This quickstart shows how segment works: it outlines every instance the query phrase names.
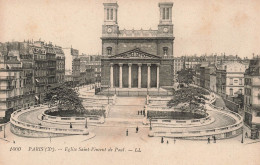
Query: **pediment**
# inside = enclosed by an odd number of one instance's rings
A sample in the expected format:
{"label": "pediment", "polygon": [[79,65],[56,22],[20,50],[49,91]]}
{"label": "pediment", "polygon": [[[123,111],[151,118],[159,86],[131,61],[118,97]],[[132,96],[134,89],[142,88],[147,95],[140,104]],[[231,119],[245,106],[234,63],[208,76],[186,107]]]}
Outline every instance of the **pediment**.
{"label": "pediment", "polygon": [[160,59],[161,57],[147,53],[142,51],[138,48],[122,53],[112,56],[109,57],[112,58],[124,58],[129,59],[127,58],[136,59]]}

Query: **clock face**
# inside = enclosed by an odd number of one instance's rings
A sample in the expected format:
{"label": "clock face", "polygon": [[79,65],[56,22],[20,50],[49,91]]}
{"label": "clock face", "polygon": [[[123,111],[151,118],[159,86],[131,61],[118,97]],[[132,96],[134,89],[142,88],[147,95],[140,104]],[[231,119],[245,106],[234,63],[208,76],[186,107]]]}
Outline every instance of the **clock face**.
{"label": "clock face", "polygon": [[163,30],[166,34],[168,32],[168,28],[165,27]]}
{"label": "clock face", "polygon": [[107,30],[108,33],[111,33],[112,31],[111,27],[110,29],[109,27]]}

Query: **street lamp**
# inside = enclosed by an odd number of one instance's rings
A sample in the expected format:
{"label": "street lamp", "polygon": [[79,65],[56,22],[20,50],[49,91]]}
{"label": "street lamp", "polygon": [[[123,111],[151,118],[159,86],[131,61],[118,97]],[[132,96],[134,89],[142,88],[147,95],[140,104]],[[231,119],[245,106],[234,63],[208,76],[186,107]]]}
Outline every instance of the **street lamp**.
{"label": "street lamp", "polygon": [[5,129],[5,123],[4,126],[4,138],[6,138]]}
{"label": "street lamp", "polygon": [[87,123],[87,118],[86,116],[85,128],[88,128]]}
{"label": "street lamp", "polygon": [[108,83],[108,96],[107,94],[108,100],[108,106],[109,104],[109,93],[110,85]]}
{"label": "street lamp", "polygon": [[242,136],[241,143],[245,142],[244,141],[243,136],[243,124],[242,127]]}
{"label": "street lamp", "polygon": [[152,124],[151,126],[152,117],[149,118],[150,122],[150,130],[152,130]]}

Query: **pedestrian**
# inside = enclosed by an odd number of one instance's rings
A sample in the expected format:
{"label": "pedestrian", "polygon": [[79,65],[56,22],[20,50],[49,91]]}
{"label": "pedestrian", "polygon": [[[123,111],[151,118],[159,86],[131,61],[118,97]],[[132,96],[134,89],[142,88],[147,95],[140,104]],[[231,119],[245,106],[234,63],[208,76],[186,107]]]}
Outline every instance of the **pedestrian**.
{"label": "pedestrian", "polygon": [[210,144],[210,137],[208,137],[208,143],[206,144]]}
{"label": "pedestrian", "polygon": [[137,125],[136,130],[136,132],[137,134],[139,129]]}
{"label": "pedestrian", "polygon": [[141,111],[141,116],[142,114],[142,109]]}
{"label": "pedestrian", "polygon": [[43,114],[41,117],[41,120],[45,119],[44,118]]}
{"label": "pedestrian", "polygon": [[215,144],[216,142],[216,138],[214,134],[213,139]]}
{"label": "pedestrian", "polygon": [[246,131],[245,135],[245,138],[248,138],[248,133]]}
{"label": "pedestrian", "polygon": [[143,113],[145,117],[145,110],[143,110]]}
{"label": "pedestrian", "polygon": [[139,109],[138,111],[138,116],[139,114]]}
{"label": "pedestrian", "polygon": [[168,145],[168,141],[167,139],[167,143]]}
{"label": "pedestrian", "polygon": [[72,123],[70,123],[70,128],[72,128]]}
{"label": "pedestrian", "polygon": [[164,143],[164,140],[162,136],[161,141],[161,143]]}
{"label": "pedestrian", "polygon": [[128,136],[128,128],[126,131],[126,136]]}

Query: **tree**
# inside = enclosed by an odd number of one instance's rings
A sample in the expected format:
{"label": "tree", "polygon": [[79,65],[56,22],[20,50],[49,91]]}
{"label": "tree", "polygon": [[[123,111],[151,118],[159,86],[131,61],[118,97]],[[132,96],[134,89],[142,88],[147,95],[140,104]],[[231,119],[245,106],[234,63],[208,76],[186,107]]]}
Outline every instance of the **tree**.
{"label": "tree", "polygon": [[[208,99],[205,95],[209,95],[209,92],[204,89],[195,87],[192,87],[188,86],[190,87],[185,87],[175,91],[173,99],[170,100],[167,105],[170,107],[177,106],[181,104],[183,104],[183,107],[182,105],[181,109],[186,110],[191,110],[195,109],[202,108],[203,105],[205,105],[205,100],[209,100]],[[185,105],[188,104],[188,106]]]}
{"label": "tree", "polygon": [[45,95],[44,100],[48,102],[51,107],[54,104],[58,104],[58,109],[61,110],[74,110],[80,112],[80,113],[84,111],[85,110],[83,104],[82,106],[82,101],[79,97],[78,91],[75,89],[67,85],[63,84],[61,84],[61,85],[49,88],[45,93]]}
{"label": "tree", "polygon": [[188,86],[193,82],[194,72],[191,68],[186,68],[188,69],[183,69],[178,72],[178,74],[177,79],[180,84],[183,83],[187,85]]}

